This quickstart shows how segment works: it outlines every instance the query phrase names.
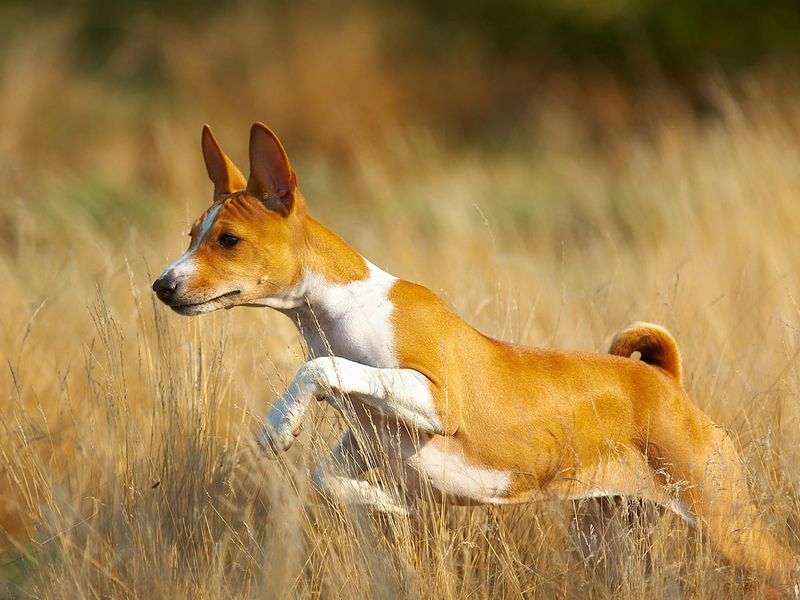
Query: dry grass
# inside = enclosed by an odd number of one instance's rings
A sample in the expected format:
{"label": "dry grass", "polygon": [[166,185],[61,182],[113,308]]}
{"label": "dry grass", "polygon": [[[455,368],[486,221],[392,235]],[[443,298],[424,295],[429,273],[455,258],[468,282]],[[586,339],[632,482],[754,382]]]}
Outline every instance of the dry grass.
{"label": "dry grass", "polygon": [[[381,23],[368,14],[338,23],[294,13],[287,25],[241,11],[201,30],[149,22],[130,25],[164,61],[170,87],[145,93],[118,81],[142,51],[131,41],[113,56],[102,78],[78,70],[69,59],[73,31],[67,20],[20,27],[0,41],[0,279],[3,283],[0,337],[0,524],[6,533],[0,560],[0,593],[13,597],[73,598],[384,597],[668,597],[724,598],[741,594],[748,577],[715,561],[708,548],[672,516],[648,516],[645,528],[625,529],[628,507],[612,511],[610,544],[597,546],[567,535],[573,511],[589,519],[596,506],[551,505],[464,509],[421,502],[414,518],[378,518],[318,504],[309,489],[309,471],[342,426],[331,410],[322,406],[285,461],[267,462],[252,449],[259,420],[303,359],[292,325],[266,310],[241,309],[194,319],[180,318],[155,303],[148,287],[154,273],[184,249],[183,233],[211,196],[198,152],[200,124],[212,121],[226,150],[241,162],[250,120],[265,119],[283,135],[315,215],[389,272],[427,284],[479,329],[505,339],[539,345],[603,351],[614,332],[637,318],[662,322],[674,332],[683,350],[687,387],[701,407],[736,433],[751,476],[755,498],[775,531],[798,550],[800,285],[800,91],[754,83],[737,101],[717,84],[715,116],[699,123],[677,98],[652,97],[645,128],[602,126],[602,144],[596,141],[598,122],[545,93],[504,148],[457,145],[443,140],[435,126],[412,118],[415,97],[403,86],[436,77],[422,66],[389,64]],[[455,91],[485,84],[473,69],[447,80]],[[235,25],[239,44],[225,43]]]}

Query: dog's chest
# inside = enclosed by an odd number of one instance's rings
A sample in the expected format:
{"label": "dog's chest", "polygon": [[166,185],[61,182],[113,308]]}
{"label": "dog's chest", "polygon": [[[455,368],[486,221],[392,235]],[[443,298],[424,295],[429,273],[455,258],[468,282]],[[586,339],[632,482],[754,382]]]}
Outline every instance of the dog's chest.
{"label": "dog's chest", "polygon": [[322,281],[311,282],[314,294],[320,301],[297,314],[298,324],[305,339],[310,357],[337,356],[370,366],[385,368],[397,367],[394,343],[394,333],[391,320],[394,307],[389,298],[389,291],[396,279],[370,264],[370,275],[367,279],[342,285],[332,285]]}

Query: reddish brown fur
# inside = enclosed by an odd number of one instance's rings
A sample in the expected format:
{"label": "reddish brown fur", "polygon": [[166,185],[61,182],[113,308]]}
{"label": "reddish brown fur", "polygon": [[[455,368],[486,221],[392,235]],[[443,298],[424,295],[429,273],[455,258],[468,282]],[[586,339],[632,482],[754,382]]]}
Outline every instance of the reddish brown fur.
{"label": "reddish brown fur", "polygon": [[773,580],[787,585],[795,580],[796,558],[769,533],[750,501],[745,478],[733,444],[727,434],[692,403],[680,384],[680,358],[674,340],[662,329],[640,325],[623,333],[612,346],[614,352],[629,354],[637,350],[654,365],[618,356],[520,347],[487,338],[459,319],[428,289],[402,281],[395,284],[390,297],[396,308],[393,320],[400,367],[419,370],[433,382],[434,397],[450,437],[434,437],[431,442],[444,448],[458,445],[472,465],[515,473],[507,501],[521,501],[551,497],[579,497],[595,490],[643,496],[665,505],[676,500],[684,502],[721,554],[735,565],[757,570]]}
{"label": "reddish brown fur", "polygon": [[624,357],[630,357],[636,352],[640,353],[642,361],[663,369],[673,376],[679,383],[682,379],[682,373],[680,352],[674,339],[664,328],[647,323],[637,323],[620,332],[613,340],[608,353]]}
{"label": "reddish brown fur", "polygon": [[[249,291],[254,300],[266,293],[274,294],[290,289],[299,278],[302,264],[300,258],[304,245],[302,218],[287,219],[265,208],[262,202],[246,191],[238,191],[218,200],[196,221],[191,230],[192,240],[199,234],[199,228],[208,213],[216,207],[220,206],[219,214],[200,242],[194,254],[197,273],[192,279],[189,293],[201,296],[208,290],[217,288],[220,282],[231,281],[248,281],[253,287]],[[235,248],[224,248],[217,242],[222,233],[234,235],[242,240]]]}

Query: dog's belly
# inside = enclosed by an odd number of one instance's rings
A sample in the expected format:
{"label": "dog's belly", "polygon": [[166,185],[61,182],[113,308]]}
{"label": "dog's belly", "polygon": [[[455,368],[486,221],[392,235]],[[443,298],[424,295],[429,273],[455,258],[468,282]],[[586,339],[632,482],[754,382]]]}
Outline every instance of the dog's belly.
{"label": "dog's belly", "polygon": [[420,493],[427,484],[446,501],[454,504],[475,503],[501,504],[509,502],[509,495],[512,479],[512,472],[493,469],[471,463],[458,442],[453,437],[431,436],[426,443],[420,443],[407,457],[404,462],[406,473],[412,485],[408,491]]}

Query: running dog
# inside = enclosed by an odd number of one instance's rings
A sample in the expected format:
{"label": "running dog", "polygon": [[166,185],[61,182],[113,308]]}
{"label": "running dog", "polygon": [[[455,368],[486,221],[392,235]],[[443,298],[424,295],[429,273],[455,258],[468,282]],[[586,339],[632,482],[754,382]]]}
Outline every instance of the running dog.
{"label": "running dog", "polygon": [[[797,593],[798,558],[772,536],[751,501],[740,460],[730,437],[691,401],[681,383],[681,359],[674,338],[660,326],[638,322],[618,335],[607,354],[559,351],[508,344],[482,335],[456,315],[430,289],[390,276],[310,216],[283,146],[269,127],[255,122],[249,136],[250,175],[247,180],[220,148],[208,126],[202,130],[202,152],[214,188],[213,203],[192,226],[190,247],[152,284],[158,298],[180,315],[196,315],[234,306],[267,306],[288,315],[306,340],[308,359],[268,414],[260,443],[272,452],[287,451],[300,430],[304,415],[315,400],[326,400],[347,415],[354,425],[316,469],[312,480],[320,491],[343,502],[390,512],[406,512],[403,496],[412,496],[426,485],[447,502],[496,504],[606,496],[629,496],[647,499],[671,510],[701,528],[717,551],[730,563],[756,571],[784,589]],[[385,467],[403,476],[403,495],[370,483],[360,476],[374,467]]]}

